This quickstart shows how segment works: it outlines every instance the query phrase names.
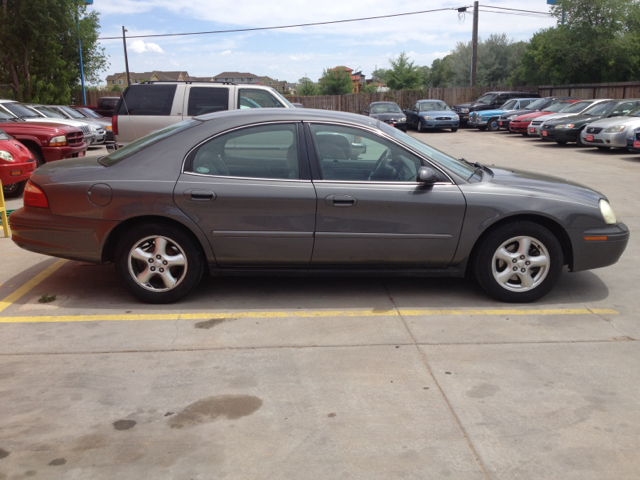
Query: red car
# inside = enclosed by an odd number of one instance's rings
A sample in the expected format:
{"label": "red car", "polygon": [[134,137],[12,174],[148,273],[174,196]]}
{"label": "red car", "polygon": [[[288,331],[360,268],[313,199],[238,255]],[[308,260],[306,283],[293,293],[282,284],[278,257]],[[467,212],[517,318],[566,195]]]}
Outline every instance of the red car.
{"label": "red car", "polygon": [[13,198],[21,195],[29,178],[35,169],[37,165],[30,152],[26,147],[0,129],[0,180],[2,183],[3,191],[5,198]]}
{"label": "red car", "polygon": [[569,105],[579,101],[578,99],[564,100],[553,104],[541,111],[530,112],[513,118],[509,124],[509,131],[516,133],[520,133],[525,136],[528,136],[528,128],[532,120],[542,116],[560,112]]}

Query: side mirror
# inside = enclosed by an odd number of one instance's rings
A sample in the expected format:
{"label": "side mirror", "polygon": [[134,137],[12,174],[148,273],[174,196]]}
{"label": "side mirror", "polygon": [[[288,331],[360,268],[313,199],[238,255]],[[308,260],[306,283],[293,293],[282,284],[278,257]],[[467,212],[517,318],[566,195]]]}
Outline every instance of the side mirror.
{"label": "side mirror", "polygon": [[365,115],[369,115],[369,111],[366,110],[362,113]]}
{"label": "side mirror", "polygon": [[437,182],[438,176],[436,170],[430,167],[423,166],[418,170],[417,181],[424,184],[431,185]]}

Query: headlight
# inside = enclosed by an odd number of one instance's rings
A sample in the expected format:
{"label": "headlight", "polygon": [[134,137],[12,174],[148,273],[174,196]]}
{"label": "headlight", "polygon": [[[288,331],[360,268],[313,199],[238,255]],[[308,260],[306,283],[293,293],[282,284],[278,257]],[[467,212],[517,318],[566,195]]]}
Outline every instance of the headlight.
{"label": "headlight", "polygon": [[613,126],[608,128],[603,132],[606,133],[616,133],[624,131],[625,127],[626,126],[620,125],[616,126]]}
{"label": "headlight", "polygon": [[66,136],[62,135],[61,136],[57,136],[52,138],[49,142],[49,146],[62,146],[67,145],[67,143]]}
{"label": "headlight", "polygon": [[98,127],[96,125],[92,124],[90,124],[89,127],[91,131],[96,132],[98,131]]}
{"label": "headlight", "polygon": [[401,123],[406,122],[406,117],[401,117],[403,118],[400,118],[399,122]]}
{"label": "headlight", "polygon": [[561,125],[557,125],[553,128],[558,129],[569,129],[574,127],[574,124],[559,124]]}
{"label": "headlight", "polygon": [[459,115],[456,115],[451,118],[454,120],[459,120]]}
{"label": "headlight", "polygon": [[13,155],[9,152],[0,150],[0,159],[2,159],[8,162],[13,162]]}
{"label": "headlight", "polygon": [[467,108],[461,108],[460,111],[462,113],[469,113],[469,109]]}
{"label": "headlight", "polygon": [[429,116],[425,116],[423,117],[425,120],[432,121],[435,119],[433,117]]}
{"label": "headlight", "polygon": [[599,202],[599,206],[604,220],[606,224],[616,224],[617,220],[615,215],[609,203],[606,200],[602,199]]}

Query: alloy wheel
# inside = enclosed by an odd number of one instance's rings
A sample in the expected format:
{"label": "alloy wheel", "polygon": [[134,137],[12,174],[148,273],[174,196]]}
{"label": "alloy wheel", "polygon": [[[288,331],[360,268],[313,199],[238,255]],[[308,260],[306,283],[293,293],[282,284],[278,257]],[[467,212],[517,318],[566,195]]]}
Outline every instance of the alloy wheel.
{"label": "alloy wheel", "polygon": [[175,241],[163,236],[149,236],[136,243],[129,253],[128,258],[128,266],[129,272],[135,282],[144,289],[155,292],[162,292],[174,289],[183,281],[187,273],[188,264],[186,255],[181,247]]}
{"label": "alloy wheel", "polygon": [[527,236],[517,236],[509,239],[498,248],[493,256],[492,263],[492,272],[495,279],[500,286],[507,290],[515,292],[526,292],[534,289],[543,282],[550,270],[551,262],[547,248],[537,239]]}

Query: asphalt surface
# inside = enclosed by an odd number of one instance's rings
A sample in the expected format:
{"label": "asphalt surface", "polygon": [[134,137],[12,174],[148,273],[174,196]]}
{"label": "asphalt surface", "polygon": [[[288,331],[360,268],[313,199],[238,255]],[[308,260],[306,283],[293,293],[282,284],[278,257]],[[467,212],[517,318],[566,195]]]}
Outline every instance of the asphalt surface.
{"label": "asphalt surface", "polygon": [[[581,182],[606,193],[619,219],[628,224],[633,236],[619,264],[590,272],[564,273],[553,293],[532,305],[504,305],[489,298],[473,282],[459,279],[317,278],[207,278],[192,295],[176,305],[150,307],[135,300],[118,285],[113,267],[63,261],[19,250],[8,238],[0,240],[0,478],[103,479],[290,479],[637,479],[640,471],[639,286],[640,155],[554,145],[516,135],[462,129],[452,132],[410,133],[437,148],[470,160],[548,173]],[[50,304],[37,302],[44,295],[57,297]],[[21,201],[9,201],[9,208],[20,207]]]}

